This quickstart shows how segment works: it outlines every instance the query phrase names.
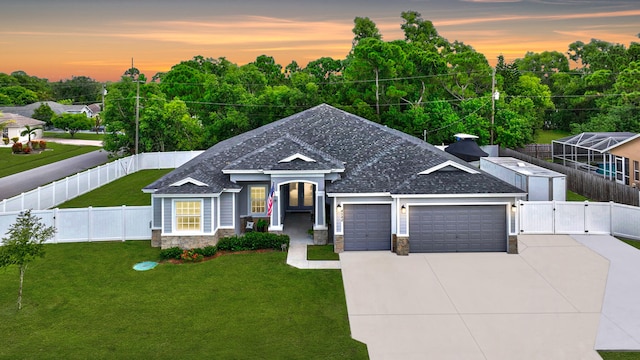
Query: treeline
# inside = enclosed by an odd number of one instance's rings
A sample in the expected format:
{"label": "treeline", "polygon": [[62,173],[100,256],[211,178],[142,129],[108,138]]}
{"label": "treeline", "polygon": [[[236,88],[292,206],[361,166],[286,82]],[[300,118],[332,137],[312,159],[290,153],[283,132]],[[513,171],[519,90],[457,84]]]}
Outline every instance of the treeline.
{"label": "treeline", "polygon": [[[368,18],[357,17],[354,21],[352,49],[344,59],[322,58],[310,62],[303,68],[294,61],[283,67],[272,57],[263,54],[253,62],[240,66],[223,58],[194,57],[148,79],[135,68],[127,70],[120,81],[108,84],[103,117],[108,132],[105,145],[108,149],[132,152],[134,148],[136,107],[139,111],[139,151],[162,151],[206,148],[222,140],[322,103],[327,103],[436,144],[452,142],[454,133],[464,132],[478,135],[480,144],[495,143],[509,148],[531,143],[537,130],[551,128],[574,132],[591,131],[625,131],[640,132],[640,43],[633,42],[628,46],[596,40],[586,43],[578,41],[569,45],[566,54],[555,51],[528,53],[522,58],[509,63],[499,56],[496,68],[490,66],[485,56],[460,41],[450,41],[440,36],[433,24],[414,11],[401,13],[404,40],[384,41],[375,23]],[[24,87],[39,96],[53,95],[78,102],[100,100],[102,88],[100,83],[89,81],[75,88],[72,83],[75,79],[39,87]],[[10,96],[1,77],[0,103]],[[18,81],[38,81],[20,73]]]}

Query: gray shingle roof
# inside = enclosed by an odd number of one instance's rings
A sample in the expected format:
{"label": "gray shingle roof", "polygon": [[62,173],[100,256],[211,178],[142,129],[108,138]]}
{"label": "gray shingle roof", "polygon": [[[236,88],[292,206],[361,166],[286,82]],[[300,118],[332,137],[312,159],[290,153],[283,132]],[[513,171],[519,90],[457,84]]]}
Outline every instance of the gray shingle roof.
{"label": "gray shingle roof", "polygon": [[[145,188],[162,194],[218,193],[224,189],[239,189],[240,185],[233,183],[221,170],[317,170],[344,169],[340,180],[327,184],[326,192],[334,193],[440,194],[509,193],[523,193],[520,190],[481,171],[477,174],[471,174],[464,171],[439,171],[426,175],[417,174],[449,160],[470,167],[467,163],[416,138],[322,103],[318,106],[218,143],[199,156]],[[209,186],[168,186],[189,176]],[[287,163],[278,162],[298,152],[317,161],[311,162],[297,160]]]}
{"label": "gray shingle roof", "polygon": [[28,125],[31,127],[38,126],[42,126],[46,124],[46,122],[28,117],[17,114],[11,113],[4,113],[4,112],[0,114],[0,123],[7,122],[6,127],[9,128],[22,128]]}

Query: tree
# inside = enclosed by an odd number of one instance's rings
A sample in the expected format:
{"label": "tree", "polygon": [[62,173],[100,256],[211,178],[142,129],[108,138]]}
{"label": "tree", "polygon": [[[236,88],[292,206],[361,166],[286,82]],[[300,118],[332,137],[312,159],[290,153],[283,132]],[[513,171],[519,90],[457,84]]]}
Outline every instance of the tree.
{"label": "tree", "polygon": [[73,76],[72,79],[62,80],[51,84],[55,99],[71,99],[76,103],[82,103],[84,104],[97,102],[101,96],[103,87],[102,84],[89,77],[83,76]]}
{"label": "tree", "polygon": [[43,257],[45,252],[44,246],[44,242],[54,236],[56,229],[51,226],[47,226],[40,222],[41,219],[31,214],[31,210],[27,210],[20,213],[17,218],[15,223],[11,225],[7,233],[8,237],[1,240],[3,245],[0,249],[0,267],[5,267],[10,265],[14,265],[18,266],[20,277],[17,305],[20,311],[22,308],[22,298],[24,277],[28,264],[39,257]]}
{"label": "tree", "polygon": [[31,146],[31,136],[36,134],[36,131],[43,129],[40,127],[32,127],[28,125],[25,125],[25,130],[21,131],[20,136],[28,136],[28,141],[27,143],[30,148]]}
{"label": "tree", "polygon": [[45,103],[42,103],[39,107],[35,109],[32,118],[40,120],[46,122],[48,126],[52,125],[52,120],[55,115],[55,112],[51,109],[49,105]]}
{"label": "tree", "polygon": [[72,138],[79,130],[90,130],[94,124],[94,120],[85,116],[87,115],[81,114],[70,114],[66,113],[55,117],[53,120],[53,123],[56,128],[62,129],[69,132]]}
{"label": "tree", "polygon": [[367,38],[374,38],[379,40],[383,39],[375,23],[367,17],[356,17],[354,20],[354,28],[351,30],[354,34],[354,38],[352,42],[352,48],[356,46],[360,40]]}

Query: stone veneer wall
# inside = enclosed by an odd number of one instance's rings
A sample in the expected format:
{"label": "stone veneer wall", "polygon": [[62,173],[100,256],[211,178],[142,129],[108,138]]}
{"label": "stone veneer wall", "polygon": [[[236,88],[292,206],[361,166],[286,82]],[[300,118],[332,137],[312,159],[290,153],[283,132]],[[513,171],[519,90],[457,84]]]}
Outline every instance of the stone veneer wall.
{"label": "stone veneer wall", "polygon": [[518,244],[517,235],[509,235],[508,238],[508,246],[507,253],[510,254],[518,254]]}
{"label": "stone veneer wall", "polygon": [[[224,237],[235,236],[235,229],[220,229],[213,235],[202,235],[168,236],[162,236],[160,240],[160,247],[163,249],[174,247],[179,247],[184,249],[202,248],[208,246],[215,246],[220,238]],[[152,247],[153,245],[153,231],[152,233]]]}
{"label": "stone veneer wall", "polygon": [[334,252],[336,253],[340,253],[344,251],[344,235],[335,235],[334,238]]}
{"label": "stone veneer wall", "polygon": [[314,230],[313,233],[313,239],[314,245],[327,245],[328,243],[328,230]]}
{"label": "stone veneer wall", "polygon": [[397,255],[405,256],[409,254],[410,250],[410,242],[408,237],[397,237],[396,246],[396,251],[395,251]]}
{"label": "stone veneer wall", "polygon": [[152,230],[151,246],[154,247],[161,247],[161,230],[157,229],[158,230]]}

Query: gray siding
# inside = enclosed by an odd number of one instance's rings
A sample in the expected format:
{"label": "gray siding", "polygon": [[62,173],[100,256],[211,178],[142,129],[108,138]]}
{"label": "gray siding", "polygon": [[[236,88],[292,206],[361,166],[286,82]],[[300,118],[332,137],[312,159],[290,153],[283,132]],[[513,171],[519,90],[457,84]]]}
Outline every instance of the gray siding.
{"label": "gray siding", "polygon": [[213,229],[217,229],[219,227],[218,220],[218,208],[219,198],[213,198],[212,200],[212,204],[213,214],[212,219]]}
{"label": "gray siding", "polygon": [[212,203],[212,199],[210,198],[204,198],[203,201],[203,232],[206,233],[211,233],[212,231],[212,211],[211,207]]}
{"label": "gray siding", "polygon": [[153,214],[152,217],[153,225],[152,223],[152,228],[161,228],[162,226],[162,198],[160,198],[152,197],[152,210]]}
{"label": "gray siding", "polygon": [[233,210],[234,210],[233,203],[233,197],[234,197],[232,193],[222,193],[220,197],[220,227],[230,227],[234,225],[233,220],[233,215],[234,217]]}
{"label": "gray siding", "polygon": [[164,211],[163,232],[167,233],[171,233],[172,231],[172,201],[169,199],[163,199],[164,209]]}

